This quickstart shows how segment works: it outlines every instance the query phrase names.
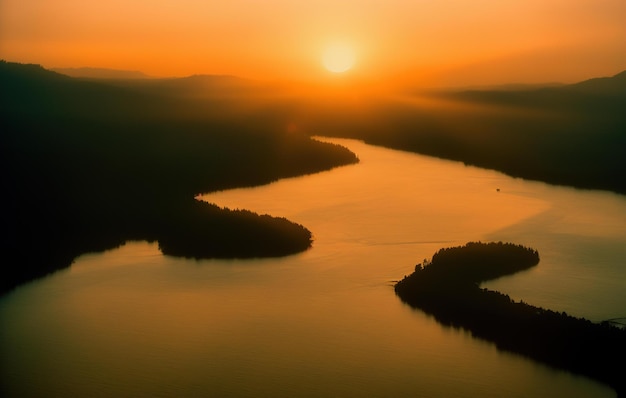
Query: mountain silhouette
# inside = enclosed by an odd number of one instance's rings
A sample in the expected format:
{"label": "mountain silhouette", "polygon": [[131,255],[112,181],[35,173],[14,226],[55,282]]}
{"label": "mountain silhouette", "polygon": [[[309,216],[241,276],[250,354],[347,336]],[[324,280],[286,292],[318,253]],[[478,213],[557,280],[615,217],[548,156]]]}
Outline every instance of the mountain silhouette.
{"label": "mountain silhouette", "polygon": [[332,104],[321,109],[316,115],[309,118],[308,129],[330,131],[333,135],[361,139],[369,143],[458,161],[485,168],[498,170],[511,176],[580,188],[609,190],[626,195],[626,133],[626,71],[611,77],[592,79],[575,84],[519,90],[470,90],[429,92],[421,94],[412,93],[400,98],[379,98],[351,107]]}
{"label": "mountain silhouette", "polygon": [[608,102],[626,100],[626,70],[611,77],[594,78],[573,84],[532,88],[527,88],[471,90],[464,90],[440,92],[434,94],[444,98],[485,103],[495,105],[522,106],[530,108],[547,107],[551,109],[557,108],[571,110],[580,109],[584,111],[595,109],[604,109]]}
{"label": "mountain silhouette", "polygon": [[567,89],[586,92],[586,93],[599,94],[608,94],[626,97],[626,70],[611,77],[605,77],[589,79],[576,84],[570,85]]}
{"label": "mountain silhouette", "polygon": [[82,67],[78,68],[52,68],[49,70],[72,77],[81,78],[108,79],[146,79],[151,77],[140,71],[123,70],[88,67]]}
{"label": "mountain silhouette", "polygon": [[[246,97],[222,88],[211,100],[176,96],[157,85],[147,89],[131,84],[119,84],[120,80],[87,80],[73,78],[46,70],[39,66],[0,62],[0,164],[5,176],[0,204],[6,212],[2,226],[11,233],[0,244],[3,255],[10,260],[0,270],[0,294],[36,278],[69,266],[76,257],[84,253],[114,248],[129,240],[157,241],[164,254],[197,258],[244,258],[288,255],[308,249],[312,242],[312,234],[304,227],[284,219],[242,210],[229,210],[195,200],[197,194],[223,189],[264,184],[283,178],[318,172],[359,161],[355,155],[343,147],[313,140],[304,134],[285,130],[283,119],[263,109],[246,108]],[[189,80],[181,79],[174,83],[189,84]],[[192,81],[212,79],[193,77]]]}

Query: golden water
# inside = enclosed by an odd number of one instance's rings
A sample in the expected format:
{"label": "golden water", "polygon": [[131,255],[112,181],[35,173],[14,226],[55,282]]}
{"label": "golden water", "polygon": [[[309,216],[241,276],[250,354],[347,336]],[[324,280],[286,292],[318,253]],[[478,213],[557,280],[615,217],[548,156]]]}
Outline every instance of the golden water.
{"label": "golden water", "polygon": [[315,234],[313,249],[295,256],[264,260],[198,261],[161,256],[155,243],[133,242],[110,252],[82,256],[70,269],[22,287],[0,299],[1,392],[8,397],[404,397],[614,397],[612,390],[588,379],[552,369],[520,357],[498,351],[489,343],[473,339],[464,332],[443,327],[429,317],[400,303],[391,285],[440,248],[478,240],[505,240],[538,248],[542,259],[534,270],[486,284],[525,302],[598,320],[626,315],[626,197],[608,193],[583,191],[509,178],[501,174],[452,162],[370,146],[357,141],[332,139],[357,153],[362,163],[314,175],[284,180],[258,188],[232,190],[205,195],[202,199],[224,206],[283,216],[307,226]]}

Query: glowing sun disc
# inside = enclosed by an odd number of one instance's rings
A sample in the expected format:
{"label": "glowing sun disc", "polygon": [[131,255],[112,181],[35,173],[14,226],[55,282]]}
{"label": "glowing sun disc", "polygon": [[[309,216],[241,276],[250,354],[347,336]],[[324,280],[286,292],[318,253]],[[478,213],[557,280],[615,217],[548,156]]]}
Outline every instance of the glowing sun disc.
{"label": "glowing sun disc", "polygon": [[322,61],[325,68],[331,72],[336,73],[341,73],[350,69],[355,64],[355,54],[351,47],[343,44],[335,44],[326,48],[323,54]]}

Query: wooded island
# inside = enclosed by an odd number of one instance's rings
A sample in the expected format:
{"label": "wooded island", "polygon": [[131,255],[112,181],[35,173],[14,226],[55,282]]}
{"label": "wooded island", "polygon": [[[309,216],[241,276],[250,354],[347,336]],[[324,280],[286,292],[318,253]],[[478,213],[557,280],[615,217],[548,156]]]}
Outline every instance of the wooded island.
{"label": "wooded island", "polygon": [[528,269],[538,264],[540,255],[533,249],[509,243],[495,242],[491,243],[471,242],[464,246],[441,249],[429,260],[416,266],[415,272],[395,284],[395,292],[403,302],[428,314],[444,325],[469,331],[475,337],[492,342],[500,349],[522,355],[560,369],[587,376],[609,385],[622,397],[626,392],[626,383],[619,360],[626,355],[626,331],[606,322],[596,324],[588,320],[514,301],[507,295],[480,287],[480,283]]}

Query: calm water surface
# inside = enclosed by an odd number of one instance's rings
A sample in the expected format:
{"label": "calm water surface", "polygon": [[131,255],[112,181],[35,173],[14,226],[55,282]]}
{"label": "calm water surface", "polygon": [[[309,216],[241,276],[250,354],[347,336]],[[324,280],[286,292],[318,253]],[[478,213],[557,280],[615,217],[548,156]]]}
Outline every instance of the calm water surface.
{"label": "calm water surface", "polygon": [[299,255],[277,259],[217,261],[194,261],[162,256],[154,243],[133,242],[110,252],[82,256],[70,269],[27,285],[0,299],[1,396],[13,397],[262,397],[556,397],[613,397],[613,391],[591,380],[551,369],[515,355],[499,352],[489,343],[473,339],[464,332],[443,327],[429,317],[400,303],[391,285],[440,248],[478,240],[503,240],[538,248],[542,262],[532,270],[485,284],[531,304],[597,320],[626,316],[626,197],[609,193],[577,190],[509,178],[499,173],[432,158],[370,146],[357,141],[332,139],[357,153],[362,163],[308,176],[284,180],[258,188],[232,190],[205,195],[201,198],[219,205],[287,217],[310,228],[316,238],[312,249]]}

